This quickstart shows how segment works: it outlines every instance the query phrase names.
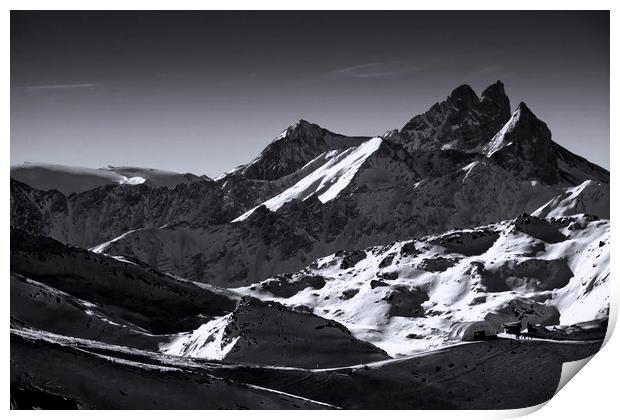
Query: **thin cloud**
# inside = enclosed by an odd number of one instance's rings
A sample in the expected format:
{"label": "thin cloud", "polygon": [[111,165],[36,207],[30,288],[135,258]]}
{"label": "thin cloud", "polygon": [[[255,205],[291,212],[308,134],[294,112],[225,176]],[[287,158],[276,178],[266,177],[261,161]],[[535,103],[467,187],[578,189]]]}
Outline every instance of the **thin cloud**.
{"label": "thin cloud", "polygon": [[49,90],[72,89],[82,89],[95,88],[101,86],[96,83],[81,83],[77,84],[57,84],[43,85],[29,86],[25,88],[32,90]]}
{"label": "thin cloud", "polygon": [[356,78],[384,78],[397,76],[410,73],[417,72],[420,68],[411,61],[407,60],[401,60],[397,61],[375,62],[358,65],[332,71],[331,74],[347,77]]}

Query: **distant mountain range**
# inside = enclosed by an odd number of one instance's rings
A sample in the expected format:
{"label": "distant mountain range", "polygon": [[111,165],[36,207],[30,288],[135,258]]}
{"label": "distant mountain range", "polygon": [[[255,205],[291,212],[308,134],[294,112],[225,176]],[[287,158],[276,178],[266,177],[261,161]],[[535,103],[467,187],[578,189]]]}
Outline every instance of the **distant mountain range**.
{"label": "distant mountain range", "polygon": [[[65,170],[56,178],[50,176],[45,167],[29,166],[13,169],[11,224],[32,233],[44,234],[70,244],[139,258],[158,268],[196,280],[224,286],[242,286],[282,272],[298,270],[311,261],[342,249],[351,250],[443,231],[455,227],[472,227],[513,218],[524,212],[533,212],[579,185],[579,212],[594,213],[604,218],[609,217],[608,197],[586,200],[591,190],[608,191],[609,172],[575,155],[554,142],[547,127],[522,102],[512,114],[503,85],[500,81],[485,89],[480,99],[466,84],[455,89],[447,99],[383,137],[346,137],[301,120],[288,127],[254,160],[214,180],[192,176],[124,168],[111,168],[96,173],[145,178],[145,183],[114,182],[70,196],[59,191],[74,183],[76,191],[86,188],[90,178]],[[566,204],[556,215],[565,216],[576,214]],[[39,186],[56,179],[59,185],[55,190]]]}

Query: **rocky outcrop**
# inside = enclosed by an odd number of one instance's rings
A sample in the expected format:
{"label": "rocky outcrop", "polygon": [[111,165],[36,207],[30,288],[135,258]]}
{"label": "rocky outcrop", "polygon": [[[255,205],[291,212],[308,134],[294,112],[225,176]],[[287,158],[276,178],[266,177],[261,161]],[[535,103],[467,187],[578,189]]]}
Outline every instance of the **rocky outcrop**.
{"label": "rocky outcrop", "polygon": [[454,149],[466,152],[479,152],[484,146],[504,124],[510,118],[510,104],[502,83],[499,81],[484,90],[480,99],[470,86],[462,85],[456,88],[444,102],[434,104],[426,113],[414,117],[398,132],[391,132],[387,137],[403,144],[410,151],[423,151],[443,149]]}

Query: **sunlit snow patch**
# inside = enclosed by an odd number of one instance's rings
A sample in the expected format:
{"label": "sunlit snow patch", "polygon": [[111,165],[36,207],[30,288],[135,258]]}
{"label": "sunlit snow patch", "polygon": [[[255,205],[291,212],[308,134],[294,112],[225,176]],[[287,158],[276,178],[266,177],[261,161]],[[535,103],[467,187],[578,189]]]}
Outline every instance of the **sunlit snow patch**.
{"label": "sunlit snow patch", "polygon": [[489,157],[499,150],[503,147],[508,145],[505,142],[505,138],[506,134],[514,130],[517,123],[521,116],[521,109],[519,106],[514,112],[510,119],[506,123],[502,128],[491,140],[483,150],[483,152]]}
{"label": "sunlit snow patch", "polygon": [[240,337],[237,337],[228,343],[224,343],[224,333],[232,313],[224,316],[217,318],[204,324],[197,329],[188,333],[180,334],[169,343],[161,346],[159,350],[165,353],[175,355],[208,359],[213,360],[222,360],[232,349]]}
{"label": "sunlit snow patch", "polygon": [[[325,157],[330,159],[326,163],[285,191],[263,203],[270,211],[275,211],[286,203],[296,199],[304,200],[314,194],[318,194],[319,200],[324,203],[336,198],[341,191],[349,184],[361,166],[381,145],[382,138],[376,137],[363,143],[359,146],[350,148],[338,153],[329,152]],[[245,220],[256,210],[257,206],[232,221],[237,222]]]}
{"label": "sunlit snow patch", "polygon": [[138,185],[143,183],[147,180],[146,179],[140,176],[130,177],[122,176],[122,178],[118,180],[119,184],[134,185]]}
{"label": "sunlit snow patch", "polygon": [[103,243],[95,246],[89,249],[89,251],[96,253],[105,253],[105,251],[109,248],[111,244],[124,238],[125,236],[130,234],[136,230],[130,230],[109,241]]}

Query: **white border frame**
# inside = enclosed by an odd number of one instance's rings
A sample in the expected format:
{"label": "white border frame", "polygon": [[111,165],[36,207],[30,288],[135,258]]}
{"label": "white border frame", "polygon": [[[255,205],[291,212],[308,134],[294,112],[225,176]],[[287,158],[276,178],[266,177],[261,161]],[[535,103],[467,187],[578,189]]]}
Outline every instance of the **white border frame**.
{"label": "white border frame", "polygon": [[[92,0],[87,3],[73,0],[57,0],[53,2],[41,0],[10,0],[4,2],[6,8],[0,19],[0,28],[4,28],[2,50],[5,61],[1,69],[4,80],[2,102],[5,140],[1,144],[6,172],[10,167],[10,69],[9,65],[10,37],[10,10],[141,10],[188,10],[211,9],[215,10],[278,9],[305,10],[339,10],[343,9],[380,10],[397,9],[438,10],[439,3],[431,2],[413,2],[400,0],[384,0],[380,2],[364,0],[316,0],[288,1],[278,0],[219,2],[180,0],[171,1]],[[540,406],[518,410],[490,411],[391,411],[384,413],[392,418],[409,418],[416,415],[427,416],[433,420],[452,419],[510,418],[535,412],[534,419],[549,416],[556,418],[601,418],[617,412],[618,404],[616,388],[619,369],[620,342],[617,337],[608,338],[608,343],[577,376],[577,380],[572,380],[549,402]],[[619,2],[592,0],[587,2],[571,0],[559,2],[523,0],[516,2],[506,2],[469,0],[465,3],[454,0],[443,0],[440,5],[446,10],[611,10],[611,70],[610,74],[611,100],[611,115],[618,115],[618,53],[613,51],[618,49],[619,21],[614,6]],[[223,420],[246,416],[262,419],[284,419],[292,416],[303,419],[313,418],[317,413],[306,411],[291,412],[285,411],[253,411],[249,413],[222,411],[207,413],[196,411],[185,411],[182,416],[195,416],[214,415]],[[2,337],[1,357],[3,370],[2,394],[8,411],[9,381],[9,334],[6,330]],[[614,168],[619,149],[615,142],[610,141],[611,164],[611,214],[618,214],[618,198]],[[4,240],[0,242],[3,273],[8,277],[9,267],[9,224],[4,227]],[[330,418],[345,417],[357,420],[376,415],[374,411],[349,411],[320,414]],[[156,419],[167,419],[171,414],[165,411],[138,412],[116,411],[113,415],[127,418],[144,414]],[[610,333],[617,319],[619,290],[616,283],[612,281]],[[2,209],[2,220],[9,221],[9,174],[5,174],[1,195],[6,202]],[[10,312],[8,279],[4,280],[3,304],[7,326]],[[53,419],[80,416],[85,412],[70,412],[48,411],[44,415]],[[39,415],[33,411],[10,411],[10,415],[17,419]],[[611,118],[610,137],[618,141],[618,124]],[[101,418],[111,415],[104,411],[94,411],[85,415]],[[620,245],[612,240],[612,256],[620,249]],[[611,272],[616,273],[616,259],[611,257]],[[612,223],[612,238],[616,237],[615,223]]]}

